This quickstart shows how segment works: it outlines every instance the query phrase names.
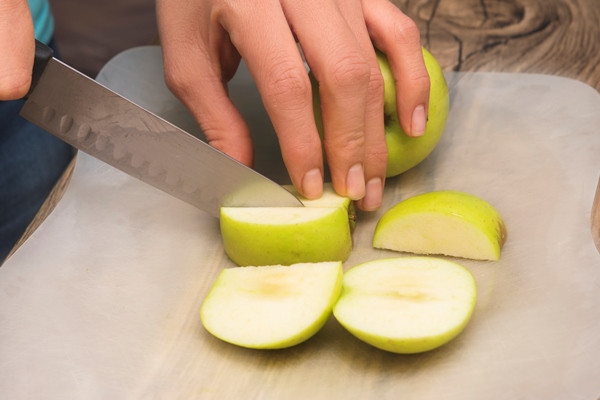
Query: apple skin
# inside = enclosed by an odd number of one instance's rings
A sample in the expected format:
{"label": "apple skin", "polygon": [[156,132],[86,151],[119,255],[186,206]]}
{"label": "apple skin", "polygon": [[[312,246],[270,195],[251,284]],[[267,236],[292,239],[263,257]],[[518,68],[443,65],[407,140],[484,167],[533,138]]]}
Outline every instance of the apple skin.
{"label": "apple skin", "polygon": [[491,204],[476,196],[461,191],[441,190],[421,194],[401,201],[383,214],[376,227],[373,240],[373,247],[378,248],[422,254],[435,254],[481,260],[499,260],[507,235],[506,226],[500,214]]}
{"label": "apple skin", "polygon": [[290,266],[263,266],[225,269],[220,273],[203,303],[200,314],[203,325],[211,334],[227,342],[243,347],[257,349],[280,349],[290,347],[306,341],[319,331],[331,316],[333,307],[341,293],[343,275],[342,262],[313,263],[297,264]]}
{"label": "apple skin", "polygon": [[386,143],[388,148],[388,163],[386,176],[390,177],[398,175],[414,167],[421,162],[431,153],[438,143],[444,131],[449,111],[449,93],[447,84],[440,65],[430,52],[423,48],[424,61],[430,77],[430,92],[427,124],[425,134],[415,138],[407,136],[401,127],[396,109],[396,86],[387,57],[381,52],[377,50],[377,56],[384,79],[384,102]]}
{"label": "apple skin", "polygon": [[[425,134],[419,137],[408,137],[401,127],[397,111],[396,88],[395,80],[387,58],[383,52],[376,50],[377,59],[384,79],[384,113],[385,135],[388,152],[388,161],[386,176],[391,177],[398,175],[414,167],[423,161],[433,150],[437,145],[444,131],[449,111],[449,93],[447,84],[440,65],[430,52],[423,47],[424,61],[430,77],[430,90],[428,116]],[[321,137],[323,137],[323,127],[318,83],[312,74],[309,74],[312,86],[313,102],[313,109],[315,116],[315,121]]]}
{"label": "apple skin", "polygon": [[320,199],[310,200],[303,198],[293,188],[289,188],[305,205],[305,207],[273,207],[241,208],[227,207],[221,208],[220,225],[225,252],[231,260],[240,266],[257,265],[287,265],[310,262],[345,261],[349,256],[352,249],[352,230],[354,223],[354,212],[353,203],[348,198],[337,195],[329,182],[324,187],[324,194]]}
{"label": "apple skin", "polygon": [[384,351],[402,354],[412,354],[433,350],[449,342],[461,333],[470,321],[476,303],[477,291],[475,279],[467,269],[457,263],[432,257],[404,257],[392,259],[383,259],[367,262],[352,268],[344,274],[342,294],[334,307],[334,316],[343,327],[360,340]]}

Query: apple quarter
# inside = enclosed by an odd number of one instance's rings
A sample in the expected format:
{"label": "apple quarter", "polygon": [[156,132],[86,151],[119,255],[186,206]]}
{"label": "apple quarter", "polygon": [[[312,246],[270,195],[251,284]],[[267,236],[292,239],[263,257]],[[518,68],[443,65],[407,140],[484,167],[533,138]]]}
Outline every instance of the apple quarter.
{"label": "apple quarter", "polygon": [[243,347],[259,349],[277,349],[289,347],[300,343],[312,337],[325,323],[331,315],[333,306],[339,297],[343,280],[342,263],[334,262],[297,264],[290,266],[237,267],[225,269],[221,272],[203,303],[201,310],[201,320],[205,328],[213,335],[227,342]]}
{"label": "apple quarter", "polygon": [[401,201],[383,214],[376,227],[372,245],[377,248],[420,254],[442,255],[481,260],[499,260],[502,248],[506,240],[507,233],[505,224],[501,216],[493,206],[479,197],[459,191],[444,190],[425,193]]}
{"label": "apple quarter", "polygon": [[476,301],[477,292],[475,279],[467,269],[456,263],[438,258],[421,256],[374,260],[349,269],[344,275],[342,294],[334,308],[334,315],[341,325],[360,340],[385,351],[406,354],[428,351],[444,345],[462,332],[471,318]]}
{"label": "apple quarter", "polygon": [[330,184],[324,186],[324,194],[320,199],[314,200],[304,199],[296,193],[306,207],[222,207],[220,215],[220,226],[225,251],[231,260],[240,266],[257,265],[288,265],[306,262],[345,261],[351,252],[352,244],[353,204],[348,198],[337,195]]}

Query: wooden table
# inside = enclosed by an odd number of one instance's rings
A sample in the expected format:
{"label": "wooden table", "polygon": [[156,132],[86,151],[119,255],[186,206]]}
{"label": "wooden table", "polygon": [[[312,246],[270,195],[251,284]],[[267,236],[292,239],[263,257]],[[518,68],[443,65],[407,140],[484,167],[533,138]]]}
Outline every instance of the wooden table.
{"label": "wooden table", "polygon": [[484,71],[552,74],[579,80],[600,91],[600,3],[596,0],[424,0],[417,1],[404,0],[394,1],[416,21],[421,31],[423,44],[435,55],[445,70],[464,71]]}
{"label": "wooden table", "polygon": [[[596,0],[396,0],[392,1],[416,22],[420,29],[423,45],[431,51],[446,71],[477,71],[551,74],[579,80],[600,91],[600,2]],[[13,251],[29,237],[53,209],[65,191],[73,171],[75,160],[73,160],[21,240]],[[600,205],[594,208],[596,242],[600,241]]]}

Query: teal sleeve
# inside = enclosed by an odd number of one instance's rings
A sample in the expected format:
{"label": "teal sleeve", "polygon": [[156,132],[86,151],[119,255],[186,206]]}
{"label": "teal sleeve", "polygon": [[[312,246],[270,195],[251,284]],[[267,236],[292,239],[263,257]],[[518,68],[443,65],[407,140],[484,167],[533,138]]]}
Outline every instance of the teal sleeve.
{"label": "teal sleeve", "polygon": [[33,20],[36,39],[46,44],[48,44],[52,38],[54,29],[54,22],[50,7],[48,0],[28,0],[29,5]]}

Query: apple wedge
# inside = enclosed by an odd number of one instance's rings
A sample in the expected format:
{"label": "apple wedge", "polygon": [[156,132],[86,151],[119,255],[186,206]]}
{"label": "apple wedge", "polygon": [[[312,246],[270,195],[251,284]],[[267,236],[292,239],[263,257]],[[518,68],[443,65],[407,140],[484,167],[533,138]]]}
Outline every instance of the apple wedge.
{"label": "apple wedge", "polygon": [[325,323],[331,315],[333,306],[340,296],[343,276],[342,262],[333,262],[297,264],[289,266],[270,266],[234,268],[225,269],[221,272],[203,303],[201,310],[201,320],[205,328],[213,335],[227,342],[244,347],[258,349],[279,349],[296,345],[312,337]]}
{"label": "apple wedge", "polygon": [[225,251],[231,260],[240,266],[257,265],[288,265],[305,262],[346,261],[352,249],[351,231],[354,220],[354,207],[350,199],[337,195],[330,183],[324,186],[324,195],[316,200],[309,200],[301,197],[291,186],[287,188],[301,199],[306,207],[222,207],[220,215],[220,225]]}
{"label": "apple wedge", "polygon": [[403,257],[405,258],[385,259],[368,262],[350,269],[344,274],[342,295],[334,307],[334,315],[341,325],[359,339],[373,346],[386,351],[405,354],[424,352],[440,347],[454,338],[463,330],[470,320],[476,301],[476,283],[471,273],[465,268],[451,261],[430,257]]}
{"label": "apple wedge", "polygon": [[493,206],[481,198],[464,192],[443,190],[421,194],[407,199],[395,205],[382,215],[376,227],[372,244],[376,248],[421,254],[434,254],[481,260],[499,260],[502,248],[506,240],[507,233],[505,224],[501,216]]}

